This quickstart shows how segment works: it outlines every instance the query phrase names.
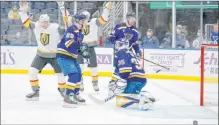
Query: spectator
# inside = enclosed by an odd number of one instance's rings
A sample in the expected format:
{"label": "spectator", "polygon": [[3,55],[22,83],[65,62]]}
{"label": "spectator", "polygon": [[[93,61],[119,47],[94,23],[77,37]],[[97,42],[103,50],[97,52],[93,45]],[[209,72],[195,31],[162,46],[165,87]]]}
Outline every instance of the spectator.
{"label": "spectator", "polygon": [[182,35],[182,26],[181,25],[177,25],[176,30],[177,31],[176,38],[176,48],[185,48],[186,46],[185,45],[186,41],[184,35]]}
{"label": "spectator", "polygon": [[211,40],[213,43],[214,44],[219,44],[218,34],[219,36],[218,31],[218,24],[216,24],[213,26],[213,30],[211,34]]}
{"label": "spectator", "polygon": [[200,30],[198,30],[196,39],[193,41],[192,46],[194,48],[200,48],[202,43],[203,43],[205,39],[204,38],[202,35]]}
{"label": "spectator", "polygon": [[16,20],[20,18],[17,6],[13,6],[13,8],[9,11],[8,16],[9,20],[10,19]]}
{"label": "spectator", "polygon": [[[176,48],[189,48],[190,46],[189,42],[185,40],[185,38],[183,34],[182,33],[182,27],[181,25],[177,25],[176,30],[176,34],[177,32],[176,37]],[[161,47],[164,48],[171,48],[172,44],[172,35],[169,31],[168,33],[166,33],[165,37],[162,41],[162,43]]]}
{"label": "spectator", "polygon": [[146,33],[146,36],[143,38],[142,45],[147,48],[158,48],[159,47],[159,43],[158,39],[154,36],[153,31],[152,29],[148,29]]}
{"label": "spectator", "polygon": [[169,32],[168,31],[165,35],[164,40],[163,38],[161,48],[171,48],[172,46],[172,39],[171,35],[173,35]]}

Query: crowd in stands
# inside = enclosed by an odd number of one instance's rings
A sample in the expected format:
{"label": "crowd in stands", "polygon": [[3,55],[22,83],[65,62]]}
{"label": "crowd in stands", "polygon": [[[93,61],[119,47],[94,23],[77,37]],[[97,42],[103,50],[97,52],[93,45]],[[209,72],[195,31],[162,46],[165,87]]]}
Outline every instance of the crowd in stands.
{"label": "crowd in stands", "polygon": [[[35,37],[31,29],[24,28],[22,24],[18,13],[19,9],[19,2],[1,2],[1,44],[36,44]],[[157,27],[155,23],[155,17],[152,15],[160,14],[153,11],[147,11],[145,16],[144,9],[142,11],[143,15],[140,11],[139,24],[139,29],[140,35],[139,40],[143,48],[172,48],[172,34],[171,27],[163,25]],[[201,34],[200,28],[196,26],[195,30],[189,30],[190,26],[185,23],[178,23],[176,28],[177,32],[176,37],[176,48],[200,48],[202,41],[209,43],[217,44],[219,43],[218,36],[218,22],[214,22],[211,33],[210,39],[204,38],[204,31],[202,35]],[[60,25],[64,25],[62,19],[59,14],[58,6],[57,6],[56,2],[40,2],[36,1],[34,2],[30,2],[30,7],[31,9],[29,14],[32,21],[36,21],[41,13],[48,13],[51,19],[51,22],[56,22],[60,24]],[[89,1],[91,2],[77,2],[77,9],[79,10],[83,8],[91,12],[91,14],[96,11],[104,4],[102,2]],[[70,1],[72,2],[67,2],[66,7],[72,15],[74,12],[74,2]],[[104,45],[110,44],[106,41]]]}

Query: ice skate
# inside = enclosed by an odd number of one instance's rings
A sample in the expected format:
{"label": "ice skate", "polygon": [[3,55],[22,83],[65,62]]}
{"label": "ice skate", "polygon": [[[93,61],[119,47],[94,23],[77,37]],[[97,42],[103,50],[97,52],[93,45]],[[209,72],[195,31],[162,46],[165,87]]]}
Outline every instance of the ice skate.
{"label": "ice skate", "polygon": [[39,93],[39,88],[41,87],[37,86],[33,86],[32,88],[33,92],[27,95],[26,96],[26,100],[29,101],[38,101],[39,99],[40,94]]}
{"label": "ice skate", "polygon": [[80,91],[84,91],[84,84],[82,82],[80,86]]}
{"label": "ice skate", "polygon": [[83,99],[79,94],[75,94],[72,96],[74,97],[72,98],[80,104],[84,104],[85,103],[85,99]]}
{"label": "ice skate", "polygon": [[58,88],[58,90],[61,96],[64,97],[65,97],[65,88]]}
{"label": "ice skate", "polygon": [[93,87],[96,92],[98,92],[99,91],[98,82],[99,81],[92,81]]}
{"label": "ice skate", "polygon": [[33,87],[32,88],[33,92],[27,95],[26,96],[26,100],[29,101],[38,101],[39,99],[39,87],[37,86]]}
{"label": "ice skate", "polygon": [[75,98],[72,98],[72,95],[65,95],[64,98],[64,103],[63,107],[72,108],[76,108],[78,103],[76,103],[78,102],[73,99]]}

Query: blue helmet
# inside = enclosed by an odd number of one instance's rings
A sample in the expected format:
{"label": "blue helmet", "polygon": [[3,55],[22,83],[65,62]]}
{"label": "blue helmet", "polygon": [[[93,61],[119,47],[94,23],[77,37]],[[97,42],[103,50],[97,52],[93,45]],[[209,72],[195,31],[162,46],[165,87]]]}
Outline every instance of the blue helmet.
{"label": "blue helmet", "polygon": [[86,16],[85,15],[81,13],[78,13],[74,15],[74,18],[77,23],[78,21],[86,19]]}

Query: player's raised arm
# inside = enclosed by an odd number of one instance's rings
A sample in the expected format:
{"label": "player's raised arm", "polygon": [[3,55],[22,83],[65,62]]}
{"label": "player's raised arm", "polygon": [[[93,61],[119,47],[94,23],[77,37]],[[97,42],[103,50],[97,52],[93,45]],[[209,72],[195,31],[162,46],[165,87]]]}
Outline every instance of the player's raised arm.
{"label": "player's raised arm", "polygon": [[58,1],[58,3],[57,1],[58,5],[63,17],[63,19],[65,26],[66,29],[70,26],[72,25],[72,17],[69,12],[65,6],[65,5],[64,1]]}
{"label": "player's raised arm", "polygon": [[112,10],[113,6],[112,2],[108,2],[105,6],[102,13],[100,17],[98,17],[96,21],[97,25],[103,25],[107,23],[109,19],[109,13],[111,8]]}
{"label": "player's raised arm", "polygon": [[20,1],[19,5],[20,7],[19,11],[20,10],[19,14],[21,18],[21,20],[24,26],[27,28],[32,27],[30,28],[35,28],[35,22],[32,22],[30,19],[30,18],[27,13],[28,13],[29,10],[28,3],[27,1]]}

